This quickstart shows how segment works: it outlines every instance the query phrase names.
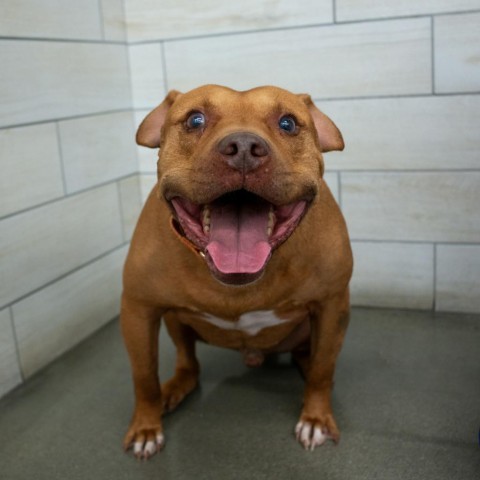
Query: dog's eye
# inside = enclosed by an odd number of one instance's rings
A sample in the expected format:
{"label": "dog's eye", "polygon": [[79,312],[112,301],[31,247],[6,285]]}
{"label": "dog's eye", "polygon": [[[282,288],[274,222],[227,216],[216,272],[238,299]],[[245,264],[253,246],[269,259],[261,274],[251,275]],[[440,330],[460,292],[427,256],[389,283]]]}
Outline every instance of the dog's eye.
{"label": "dog's eye", "polygon": [[279,121],[278,126],[279,124],[279,128],[289,133],[294,133],[296,129],[296,124],[294,119],[290,116],[283,116]]}
{"label": "dog's eye", "polygon": [[200,128],[204,126],[206,122],[206,118],[203,114],[199,112],[195,112],[190,115],[187,120],[187,127],[192,129],[196,129]]}

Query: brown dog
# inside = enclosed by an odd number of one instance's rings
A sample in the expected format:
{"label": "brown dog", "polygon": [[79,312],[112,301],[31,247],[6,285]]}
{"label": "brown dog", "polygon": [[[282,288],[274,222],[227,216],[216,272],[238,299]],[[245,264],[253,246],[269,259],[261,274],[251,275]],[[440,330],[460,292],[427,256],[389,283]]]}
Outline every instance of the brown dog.
{"label": "brown dog", "polygon": [[[125,448],[133,447],[136,457],[148,458],[163,446],[162,413],[175,408],[198,384],[199,365],[195,355],[195,340],[240,351],[248,365],[260,365],[266,353],[291,351],[306,377],[303,409],[295,429],[297,438],[305,448],[312,449],[330,438],[338,442],[339,434],[332,412],[330,398],[336,359],[348,324],[349,310],[348,286],[352,269],[352,255],[344,218],[322,177],[324,169],[322,153],[344,148],[342,136],[332,121],[315,107],[307,94],[296,95],[276,87],[261,87],[242,92],[210,84],[183,94],[172,90],[162,103],[146,117],[137,132],[137,143],[159,149],[158,183],[151,193],[138,222],[125,266],[121,318],[122,330],[132,366],[136,403],[133,417],[124,441]],[[176,373],[172,378],[160,386],[158,375],[158,337],[161,317],[177,349]]]}

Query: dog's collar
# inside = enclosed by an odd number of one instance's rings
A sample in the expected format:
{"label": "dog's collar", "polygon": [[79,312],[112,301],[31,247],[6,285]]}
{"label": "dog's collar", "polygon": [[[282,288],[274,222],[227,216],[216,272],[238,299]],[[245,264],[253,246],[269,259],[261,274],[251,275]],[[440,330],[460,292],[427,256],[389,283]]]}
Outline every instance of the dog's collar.
{"label": "dog's collar", "polygon": [[203,252],[197,247],[185,236],[181,234],[180,230],[181,228],[179,222],[172,216],[170,219],[170,226],[173,231],[175,235],[181,242],[184,245],[197,255],[203,258],[205,256]]}

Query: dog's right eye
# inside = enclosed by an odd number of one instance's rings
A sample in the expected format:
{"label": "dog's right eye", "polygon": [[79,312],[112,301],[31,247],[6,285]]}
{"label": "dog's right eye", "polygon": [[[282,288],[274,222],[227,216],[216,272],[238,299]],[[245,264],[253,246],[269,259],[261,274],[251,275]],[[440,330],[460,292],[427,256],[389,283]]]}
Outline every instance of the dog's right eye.
{"label": "dog's right eye", "polygon": [[193,112],[188,118],[186,123],[188,128],[191,129],[196,129],[200,128],[204,126],[206,122],[206,118],[205,117],[202,113],[198,112]]}

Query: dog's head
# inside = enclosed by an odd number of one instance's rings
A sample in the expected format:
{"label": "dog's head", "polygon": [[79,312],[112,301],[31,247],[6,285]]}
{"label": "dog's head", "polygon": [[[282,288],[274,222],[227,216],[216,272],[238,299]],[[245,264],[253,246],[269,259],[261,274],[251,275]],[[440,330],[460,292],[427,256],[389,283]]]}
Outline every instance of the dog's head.
{"label": "dog's head", "polygon": [[202,252],[213,275],[223,283],[234,284],[250,283],[260,278],[273,251],[289,238],[304,216],[318,191],[324,168],[322,153],[333,150],[342,150],[344,145],[341,133],[330,119],[316,108],[309,95],[292,93],[276,87],[267,86],[241,92],[215,85],[207,85],[183,94],[172,90],[162,103],[145,118],[137,131],[137,144],[159,149],[158,174],[160,195],[169,205],[180,233]]}

